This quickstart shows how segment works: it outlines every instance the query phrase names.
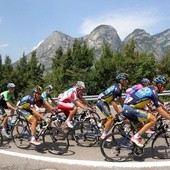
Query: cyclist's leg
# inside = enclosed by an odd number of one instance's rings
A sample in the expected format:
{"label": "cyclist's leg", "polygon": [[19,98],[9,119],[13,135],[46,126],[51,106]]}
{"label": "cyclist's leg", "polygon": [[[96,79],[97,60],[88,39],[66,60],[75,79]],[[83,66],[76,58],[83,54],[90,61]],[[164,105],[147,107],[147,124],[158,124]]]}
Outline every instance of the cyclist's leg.
{"label": "cyclist's leg", "polygon": [[72,119],[77,112],[78,108],[72,103],[67,103],[59,102],[58,105],[58,109],[59,109],[63,110],[66,115],[67,118],[65,122],[68,127],[73,128],[73,126],[71,122]]}
{"label": "cyclist's leg", "polygon": [[105,138],[105,137],[108,133],[113,122],[113,120],[114,120],[112,115],[110,111],[111,111],[109,106],[108,103],[105,102],[101,100],[98,100],[97,102],[97,106],[104,115],[105,117],[105,125],[104,123],[105,127],[103,133],[101,137],[101,138]]}
{"label": "cyclist's leg", "polygon": [[144,124],[144,126],[140,129],[138,133],[141,135],[143,134],[148,130],[155,125],[156,121],[156,117],[151,113],[145,111],[145,112],[140,111],[139,116],[138,114],[138,119],[141,123],[141,121],[146,122],[146,124]]}
{"label": "cyclist's leg", "polygon": [[17,113],[18,111],[18,115],[19,114],[24,117],[27,121],[31,123],[31,138],[30,143],[34,144],[35,145],[40,145],[41,143],[36,140],[36,128],[38,120],[38,118],[37,117],[32,115],[31,113],[32,111],[31,110],[27,111],[23,109],[18,109]]}
{"label": "cyclist's leg", "polygon": [[2,125],[1,123],[2,129],[2,135],[6,137],[6,138],[10,138],[10,136],[7,132],[7,128],[6,130],[8,120],[8,116],[3,107],[1,105],[0,107],[0,113],[2,116]]}

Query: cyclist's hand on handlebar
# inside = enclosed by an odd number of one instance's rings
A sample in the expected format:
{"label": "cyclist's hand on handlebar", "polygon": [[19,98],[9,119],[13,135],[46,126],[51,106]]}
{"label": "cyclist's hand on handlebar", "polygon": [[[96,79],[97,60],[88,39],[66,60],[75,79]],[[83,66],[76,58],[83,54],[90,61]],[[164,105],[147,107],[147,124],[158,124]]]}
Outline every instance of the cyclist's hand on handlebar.
{"label": "cyclist's hand on handlebar", "polygon": [[49,118],[45,116],[44,119],[44,120],[47,124],[50,123],[50,119]]}
{"label": "cyclist's hand on handlebar", "polygon": [[54,116],[57,112],[58,110],[57,106],[55,109],[54,107],[51,111],[51,112]]}

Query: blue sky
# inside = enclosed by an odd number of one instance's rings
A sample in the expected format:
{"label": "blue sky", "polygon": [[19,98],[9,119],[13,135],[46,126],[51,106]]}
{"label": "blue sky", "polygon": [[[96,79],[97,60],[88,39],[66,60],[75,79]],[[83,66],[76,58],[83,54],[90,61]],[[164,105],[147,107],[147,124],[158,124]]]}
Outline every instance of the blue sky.
{"label": "blue sky", "polygon": [[104,24],[113,26],[122,40],[137,28],[143,29],[152,35],[162,32],[165,30],[170,28],[170,4],[169,0],[82,0],[12,0],[0,0],[0,53],[3,59],[4,59],[7,54],[12,60],[13,63],[22,57],[23,51],[27,54],[33,50],[39,43],[50,35],[53,31],[60,31],[74,38],[80,37],[90,33],[95,28],[99,25]]}

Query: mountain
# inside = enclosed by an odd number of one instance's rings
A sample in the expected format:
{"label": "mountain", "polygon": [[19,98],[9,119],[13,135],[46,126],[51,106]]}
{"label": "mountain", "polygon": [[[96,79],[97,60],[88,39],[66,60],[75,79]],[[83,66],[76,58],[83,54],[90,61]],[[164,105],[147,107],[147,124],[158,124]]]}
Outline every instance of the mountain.
{"label": "mountain", "polygon": [[[68,48],[72,48],[75,39],[78,39],[80,41],[85,41],[90,48],[94,48],[95,50],[95,57],[98,59],[102,50],[101,51],[101,47],[105,44],[110,44],[110,46],[113,51],[119,49],[121,49],[122,45],[123,45],[129,42],[133,39],[135,40],[137,44],[136,48],[139,52],[143,52],[152,53],[156,56],[157,60],[159,60],[166,54],[168,49],[170,46],[170,29],[166,30],[165,31],[155,35],[151,35],[144,30],[140,29],[136,29],[131,33],[122,41],[117,33],[116,29],[109,25],[101,25],[97,27],[91,32],[91,33],[82,37],[76,38],[70,37],[70,36],[58,31],[54,32],[37,46],[36,51],[38,61],[44,64],[46,70],[50,69],[52,63],[51,59],[55,54],[55,52],[60,45],[62,47],[65,52]],[[28,60],[31,56],[31,53],[27,55]]]}

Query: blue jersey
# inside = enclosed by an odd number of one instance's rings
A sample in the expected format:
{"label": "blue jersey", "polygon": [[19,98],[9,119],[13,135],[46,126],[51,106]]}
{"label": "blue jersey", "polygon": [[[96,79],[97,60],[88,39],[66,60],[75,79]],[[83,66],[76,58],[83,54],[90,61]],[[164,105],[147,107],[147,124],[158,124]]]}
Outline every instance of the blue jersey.
{"label": "blue jersey", "polygon": [[157,92],[156,92],[154,87],[150,86],[148,86],[133,92],[130,96],[125,99],[124,104],[129,105],[131,105],[136,108],[144,108],[146,104],[148,104],[152,101],[154,103],[155,107],[159,107],[160,106],[159,99]]}
{"label": "blue jersey", "polygon": [[43,105],[43,99],[42,98],[39,100],[35,100],[35,98],[33,94],[25,96],[24,97],[20,99],[18,106],[18,108],[22,108],[28,110],[32,107],[35,107],[33,106],[38,104],[39,106],[39,104]]}
{"label": "blue jersey", "polygon": [[122,93],[122,90],[120,85],[118,84],[114,84],[116,85],[113,85],[108,88],[102,93],[100,94],[98,98],[100,99],[100,98],[105,101],[108,102],[114,101],[117,97],[121,97]]}

